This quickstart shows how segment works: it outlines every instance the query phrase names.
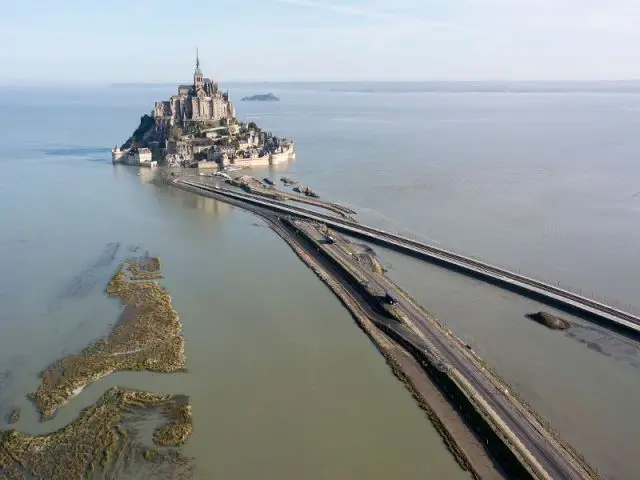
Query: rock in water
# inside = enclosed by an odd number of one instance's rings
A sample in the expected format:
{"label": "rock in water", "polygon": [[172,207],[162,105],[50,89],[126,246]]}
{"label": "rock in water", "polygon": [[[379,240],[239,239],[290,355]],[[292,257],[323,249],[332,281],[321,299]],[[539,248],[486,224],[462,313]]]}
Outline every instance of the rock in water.
{"label": "rock in water", "polygon": [[21,411],[21,407],[14,407],[11,411],[7,418],[7,422],[10,424],[14,424],[18,422],[20,418]]}
{"label": "rock in water", "polygon": [[562,318],[554,315],[547,312],[539,311],[541,312],[532,313],[525,315],[529,318],[551,329],[558,330],[565,330],[571,327],[571,323],[567,320]]}

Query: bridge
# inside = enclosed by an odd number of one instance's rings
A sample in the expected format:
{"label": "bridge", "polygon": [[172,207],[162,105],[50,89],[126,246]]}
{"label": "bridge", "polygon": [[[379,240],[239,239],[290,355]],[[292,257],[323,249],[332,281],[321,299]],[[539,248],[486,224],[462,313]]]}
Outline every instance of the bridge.
{"label": "bridge", "polygon": [[604,326],[611,328],[634,338],[640,338],[640,317],[595,300],[527,276],[494,266],[482,261],[380,229],[360,224],[355,222],[251,194],[234,191],[219,186],[179,179],[175,179],[170,182],[186,185],[194,189],[210,193],[222,200],[228,199],[286,215],[323,223],[336,230],[418,258],[474,277],[575,314],[587,317]]}

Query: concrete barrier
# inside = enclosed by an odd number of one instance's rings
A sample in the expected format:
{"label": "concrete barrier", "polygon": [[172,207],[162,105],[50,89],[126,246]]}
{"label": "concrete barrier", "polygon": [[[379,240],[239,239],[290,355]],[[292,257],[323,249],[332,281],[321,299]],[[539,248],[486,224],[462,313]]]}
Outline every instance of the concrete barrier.
{"label": "concrete barrier", "polygon": [[[455,409],[469,423],[510,478],[529,479],[548,479],[548,476],[531,455],[518,441],[507,427],[499,424],[499,420],[487,404],[482,402],[477,393],[473,394],[461,387],[460,383],[464,383],[464,378],[460,379],[457,371],[444,362],[436,347],[428,341],[417,337],[408,327],[390,317],[388,322],[373,321],[379,328],[403,347],[417,360],[431,379],[450,400]],[[384,312],[384,308],[380,303],[378,295],[370,291],[369,283],[364,276],[335,256],[320,242],[289,218],[282,218],[282,223],[339,270],[342,278],[358,292],[374,309]]]}

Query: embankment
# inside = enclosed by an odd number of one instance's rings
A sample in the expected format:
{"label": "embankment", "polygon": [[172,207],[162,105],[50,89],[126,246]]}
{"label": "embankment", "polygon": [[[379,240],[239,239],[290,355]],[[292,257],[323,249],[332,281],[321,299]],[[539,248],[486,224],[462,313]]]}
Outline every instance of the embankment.
{"label": "embankment", "polygon": [[[357,271],[329,254],[315,239],[289,219],[282,219],[282,223],[340,272],[341,281],[347,284],[361,296],[375,311],[389,315],[389,321],[374,321],[373,325],[400,346],[416,360],[432,382],[447,399],[463,421],[472,428],[476,436],[484,445],[485,450],[500,466],[508,478],[527,479],[539,478],[529,471],[528,466],[502,435],[496,432],[492,423],[452,377],[451,370],[432,349],[425,349],[411,331],[402,324],[400,315],[393,319],[393,308],[381,301],[381,292],[376,291]],[[467,446],[460,444],[450,419],[428,416],[462,466],[468,470],[477,478],[481,477],[473,465],[479,462],[479,458],[471,458],[464,452],[469,450]],[[428,412],[432,412],[426,392],[396,359],[392,349],[382,343],[378,342],[375,335],[367,331],[387,360],[396,374],[410,390]],[[356,315],[349,301],[342,301]]]}

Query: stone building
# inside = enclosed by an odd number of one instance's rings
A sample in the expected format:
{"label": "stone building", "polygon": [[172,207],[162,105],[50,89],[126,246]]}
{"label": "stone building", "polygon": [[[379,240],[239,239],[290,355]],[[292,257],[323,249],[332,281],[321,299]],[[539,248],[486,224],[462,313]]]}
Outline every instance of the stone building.
{"label": "stone building", "polygon": [[150,163],[152,162],[152,151],[148,148],[138,148],[136,153],[135,154],[135,159],[136,163],[140,165]]}
{"label": "stone building", "polygon": [[112,159],[113,163],[122,163],[127,165],[155,167],[158,163],[152,159],[152,151],[148,148],[138,148],[125,151],[122,150],[116,146],[116,148],[112,150]]}
{"label": "stone building", "polygon": [[156,102],[154,109],[154,118],[167,121],[171,125],[177,124],[182,125],[190,121],[209,121],[214,122],[226,119],[235,118],[235,108],[228,98],[228,92],[220,91],[219,84],[204,76],[200,68],[199,56],[197,54],[196,65],[193,77],[193,85],[179,85],[178,95],[173,95],[168,101]]}

